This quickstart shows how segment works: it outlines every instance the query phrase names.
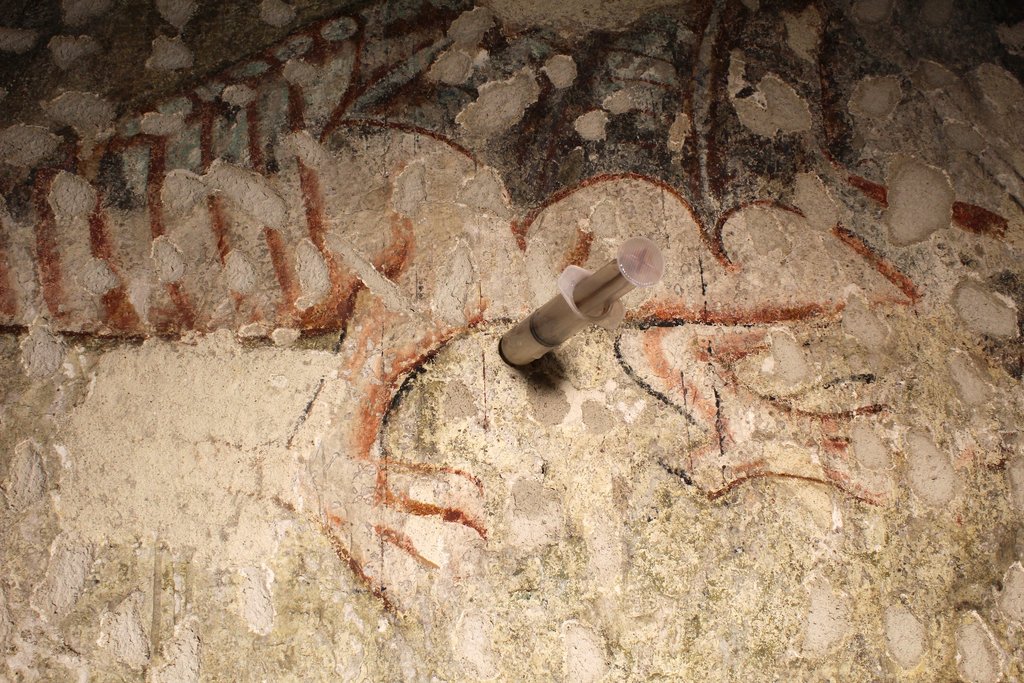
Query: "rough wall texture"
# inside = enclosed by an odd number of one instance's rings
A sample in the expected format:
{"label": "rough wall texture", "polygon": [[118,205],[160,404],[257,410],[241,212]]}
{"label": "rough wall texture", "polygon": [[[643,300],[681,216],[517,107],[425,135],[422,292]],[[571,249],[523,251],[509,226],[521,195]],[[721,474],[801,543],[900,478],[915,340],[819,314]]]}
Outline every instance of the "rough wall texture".
{"label": "rough wall texture", "polygon": [[[1005,2],[970,8],[944,0],[760,3],[756,0],[506,2],[233,2],[69,0],[0,4],[0,662],[0,677],[16,680],[816,680],[1012,681],[1024,679],[1024,322],[1024,11]],[[599,266],[636,233],[657,241],[668,257],[665,281],[632,297],[622,329],[589,331],[524,371],[499,360],[496,339],[551,292],[565,265]]]}

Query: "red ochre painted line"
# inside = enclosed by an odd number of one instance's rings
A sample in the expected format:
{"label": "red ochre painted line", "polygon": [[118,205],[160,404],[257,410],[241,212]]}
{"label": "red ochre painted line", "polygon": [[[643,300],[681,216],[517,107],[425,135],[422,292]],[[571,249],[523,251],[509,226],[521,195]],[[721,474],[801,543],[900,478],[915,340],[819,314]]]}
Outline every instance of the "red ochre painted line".
{"label": "red ochre painted line", "polygon": [[118,284],[102,295],[101,300],[103,306],[105,323],[119,331],[130,332],[140,331],[140,319],[127,294],[123,276],[115,258],[113,246],[110,240],[106,216],[102,206],[102,194],[98,193],[96,204],[89,218],[90,246],[91,255],[95,258],[104,261],[118,280]]}
{"label": "red ochre painted line", "polygon": [[57,240],[56,221],[48,200],[48,195],[57,172],[54,168],[38,171],[36,177],[33,198],[38,218],[36,226],[36,257],[43,298],[49,312],[59,319],[66,317],[61,308],[64,298],[61,262]]}
{"label": "red ochre painted line", "polygon": [[526,237],[530,227],[542,212],[554,204],[585,188],[607,182],[622,180],[632,180],[646,183],[663,190],[668,193],[687,210],[696,224],[701,237],[706,241],[700,222],[693,209],[692,205],[671,185],[657,178],[633,172],[599,174],[583,180],[574,185],[555,192],[520,219],[513,221],[511,228],[512,232],[521,251],[526,251]]}
{"label": "red ochre painted line", "polygon": [[6,250],[0,244],[0,315],[13,319],[17,312],[17,306],[13,284],[13,278],[8,265]]}
{"label": "red ochre painted line", "polygon": [[958,201],[953,204],[952,211],[953,221],[960,227],[968,231],[992,237],[1004,237],[1008,228],[1008,221],[1003,217],[982,207]]}
{"label": "red ochre painted line", "polygon": [[922,295],[909,277],[904,274],[893,264],[879,254],[860,237],[840,224],[836,224],[832,232],[837,238],[865,259],[884,277],[899,289],[909,299],[909,303],[914,303],[920,299]]}
{"label": "red ochre painted line", "polygon": [[282,295],[278,313],[283,323],[289,323],[296,317],[295,305],[299,295],[299,289],[296,275],[290,264],[284,240],[278,231],[269,227],[264,227],[264,236],[268,246],[272,264]]}

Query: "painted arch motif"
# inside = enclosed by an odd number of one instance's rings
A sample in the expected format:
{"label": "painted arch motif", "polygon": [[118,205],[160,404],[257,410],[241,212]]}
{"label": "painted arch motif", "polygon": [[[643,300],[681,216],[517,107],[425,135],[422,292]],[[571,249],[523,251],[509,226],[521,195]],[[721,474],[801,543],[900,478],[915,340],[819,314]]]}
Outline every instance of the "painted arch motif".
{"label": "painted arch motif", "polygon": [[[642,233],[665,247],[669,268],[663,283],[640,297],[614,347],[624,374],[694,427],[692,441],[667,444],[661,465],[714,498],[755,477],[780,476],[823,481],[867,503],[886,504],[893,486],[885,474],[862,467],[849,453],[851,429],[886,411],[884,380],[851,370],[815,387],[798,376],[786,387],[757,385],[750,364],[784,363],[785,350],[828,331],[851,305],[868,311],[915,304],[923,292],[859,232],[863,208],[888,201],[877,169],[849,170],[848,125],[834,110],[842,36],[830,35],[829,8],[813,2],[790,13],[809,36],[799,74],[764,41],[766,19],[731,1],[680,16],[653,15],[622,34],[592,34],[577,45],[544,30],[505,36],[487,10],[440,10],[428,3],[385,3],[310,26],[206,82],[119,121],[115,130],[53,134],[50,164],[5,179],[6,206],[0,216],[0,325],[48,324],[54,331],[117,337],[182,334],[224,328],[258,338],[280,327],[335,335],[348,399],[333,446],[341,456],[333,484],[310,475],[307,493],[333,488],[338,495],[320,503],[315,517],[340,557],[388,604],[387,579],[367,550],[385,544],[433,569],[400,522],[409,516],[438,519],[482,540],[488,535],[481,480],[472,472],[443,464],[393,458],[381,446],[381,432],[400,389],[446,345],[474,330],[500,327],[545,299],[556,274],[567,265],[600,265],[624,237]],[[997,235],[1007,230],[1007,219],[966,199],[954,205],[954,218],[965,228]],[[597,139],[582,139],[574,121],[603,107],[614,112]],[[557,54],[573,56],[577,76],[559,88],[545,70]],[[417,478],[445,480],[443,497],[426,501],[414,493]],[[368,507],[344,500],[363,479]],[[792,103],[791,115],[773,114],[771,97]],[[796,322],[809,323],[800,334],[783,329]]]}

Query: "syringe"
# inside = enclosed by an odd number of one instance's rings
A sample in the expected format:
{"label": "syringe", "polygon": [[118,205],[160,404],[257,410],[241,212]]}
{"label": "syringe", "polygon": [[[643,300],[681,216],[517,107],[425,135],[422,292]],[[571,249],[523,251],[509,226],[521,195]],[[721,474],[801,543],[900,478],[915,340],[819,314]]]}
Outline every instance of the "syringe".
{"label": "syringe", "polygon": [[616,257],[594,273],[575,266],[568,266],[558,279],[559,293],[531,314],[503,336],[499,345],[500,356],[511,365],[522,365],[532,362],[553,349],[587,326],[597,324],[612,329],[620,323],[625,312],[619,299],[633,289],[654,286],[662,277],[664,266],[664,259],[659,249],[650,239],[635,236],[622,244]]}

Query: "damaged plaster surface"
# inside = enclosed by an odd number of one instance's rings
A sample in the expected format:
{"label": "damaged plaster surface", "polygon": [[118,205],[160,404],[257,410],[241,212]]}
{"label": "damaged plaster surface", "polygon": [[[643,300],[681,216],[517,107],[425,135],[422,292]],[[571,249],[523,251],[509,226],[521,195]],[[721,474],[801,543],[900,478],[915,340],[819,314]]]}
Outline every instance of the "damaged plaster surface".
{"label": "damaged plaster surface", "polygon": [[[695,2],[294,2],[226,3],[69,1],[14,5],[0,25],[0,680],[24,681],[453,680],[892,680],[991,683],[1024,679],[1024,304],[1023,13],[940,2],[764,3],[734,0]],[[527,369],[509,368],[496,354],[499,336],[550,295],[565,266],[599,267],[633,234],[657,241],[669,264],[662,283],[630,297],[620,330],[589,330]]]}

